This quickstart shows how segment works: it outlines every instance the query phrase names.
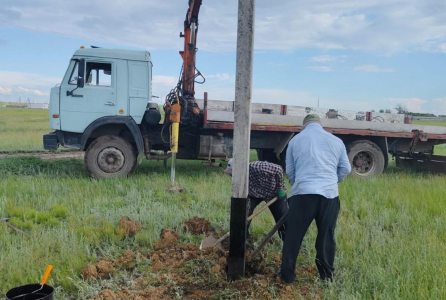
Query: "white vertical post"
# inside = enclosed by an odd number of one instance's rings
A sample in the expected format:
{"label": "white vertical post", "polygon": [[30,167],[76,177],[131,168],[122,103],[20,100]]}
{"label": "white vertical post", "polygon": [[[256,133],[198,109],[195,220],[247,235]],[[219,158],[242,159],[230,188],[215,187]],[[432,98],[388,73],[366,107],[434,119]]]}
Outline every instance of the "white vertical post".
{"label": "white vertical post", "polygon": [[233,142],[234,146],[233,153],[234,161],[233,166],[230,231],[230,244],[228,264],[228,277],[232,280],[237,279],[243,276],[245,271],[246,231],[247,208],[249,185],[249,170],[250,148],[251,122],[251,107],[253,56],[255,11],[255,0],[238,0],[238,26],[237,49],[236,78],[234,116],[234,133]]}

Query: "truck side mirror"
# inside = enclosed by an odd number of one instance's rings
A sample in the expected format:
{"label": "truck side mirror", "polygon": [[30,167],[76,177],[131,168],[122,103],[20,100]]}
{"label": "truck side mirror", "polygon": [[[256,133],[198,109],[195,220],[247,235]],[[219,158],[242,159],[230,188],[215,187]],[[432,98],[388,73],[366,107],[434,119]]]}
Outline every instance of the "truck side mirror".
{"label": "truck side mirror", "polygon": [[84,87],[85,79],[84,81],[85,67],[85,59],[79,59],[78,64],[78,73],[77,84],[77,88],[82,88]]}

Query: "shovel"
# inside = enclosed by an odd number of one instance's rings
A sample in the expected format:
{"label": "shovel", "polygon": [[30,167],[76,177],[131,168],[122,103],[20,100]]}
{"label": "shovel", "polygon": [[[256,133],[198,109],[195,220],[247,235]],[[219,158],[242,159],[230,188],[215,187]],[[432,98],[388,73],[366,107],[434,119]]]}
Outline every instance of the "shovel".
{"label": "shovel", "polygon": [[253,251],[251,255],[251,259],[261,252],[260,251],[264,248],[267,243],[281,226],[286,222],[288,215],[288,211],[287,211],[276,224],[264,238],[258,247]]}
{"label": "shovel", "polygon": [[[228,232],[220,238],[218,239],[217,239],[211,235],[205,238],[201,243],[199,249],[201,250],[212,247],[216,247],[222,249],[221,242],[226,239],[229,235],[229,232]],[[247,218],[247,222],[251,221],[252,219],[258,215],[275,202],[278,198],[279,197],[275,197],[272,199],[250,216]]]}

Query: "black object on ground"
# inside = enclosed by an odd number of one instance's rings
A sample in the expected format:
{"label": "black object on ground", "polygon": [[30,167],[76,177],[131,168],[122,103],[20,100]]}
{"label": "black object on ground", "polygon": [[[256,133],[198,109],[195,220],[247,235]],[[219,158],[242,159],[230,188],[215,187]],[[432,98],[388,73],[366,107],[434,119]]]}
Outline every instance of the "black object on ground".
{"label": "black object on ground", "polygon": [[[39,284],[29,284],[14,288],[8,291],[5,296],[7,300],[53,300],[53,295],[54,291],[53,287],[48,285],[44,285],[40,291],[41,285]],[[38,290],[38,292],[34,292]]]}

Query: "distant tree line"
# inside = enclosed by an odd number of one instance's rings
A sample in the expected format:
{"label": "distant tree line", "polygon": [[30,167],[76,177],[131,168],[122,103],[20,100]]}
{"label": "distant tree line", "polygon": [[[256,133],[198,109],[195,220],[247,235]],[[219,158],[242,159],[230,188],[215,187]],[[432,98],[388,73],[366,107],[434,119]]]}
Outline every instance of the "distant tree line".
{"label": "distant tree line", "polygon": [[[402,104],[397,104],[397,105],[394,109],[396,110],[397,114],[402,114],[414,116],[427,117],[437,117],[435,114],[429,113],[425,113],[411,112]],[[382,113],[390,113],[392,112],[391,109],[380,109],[379,112]],[[439,115],[438,117],[444,117],[444,115]]]}

